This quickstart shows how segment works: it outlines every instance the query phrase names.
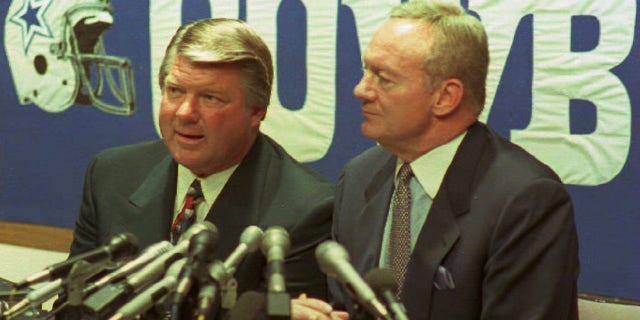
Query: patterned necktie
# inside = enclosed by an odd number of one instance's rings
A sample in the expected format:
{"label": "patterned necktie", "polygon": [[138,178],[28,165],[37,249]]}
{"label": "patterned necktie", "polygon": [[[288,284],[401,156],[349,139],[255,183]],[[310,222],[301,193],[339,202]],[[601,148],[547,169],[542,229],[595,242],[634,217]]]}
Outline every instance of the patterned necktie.
{"label": "patterned necktie", "polygon": [[181,234],[185,231],[194,223],[196,218],[195,209],[199,203],[201,203],[204,199],[199,180],[196,178],[189,188],[185,200],[185,204],[173,223],[171,231],[172,233],[172,241],[175,245]]}
{"label": "patterned necktie", "polygon": [[403,285],[411,252],[411,232],[410,219],[411,199],[410,180],[413,175],[411,168],[408,163],[404,163],[401,167],[398,174],[398,181],[392,203],[392,218],[389,250],[390,266],[398,286],[398,290],[395,295],[399,298],[402,292]]}

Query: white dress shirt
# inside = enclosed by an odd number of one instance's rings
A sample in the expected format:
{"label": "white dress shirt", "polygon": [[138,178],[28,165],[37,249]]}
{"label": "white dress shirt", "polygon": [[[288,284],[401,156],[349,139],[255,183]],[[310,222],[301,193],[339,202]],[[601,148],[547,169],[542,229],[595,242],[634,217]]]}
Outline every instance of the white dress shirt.
{"label": "white dress shirt", "polygon": [[202,222],[206,217],[213,204],[221,192],[224,186],[239,164],[231,167],[225,170],[208,176],[204,178],[199,178],[188,169],[178,163],[178,169],[176,195],[174,206],[174,212],[172,221],[174,221],[184,205],[187,192],[191,184],[197,177],[200,181],[204,199],[196,208],[196,222]]}

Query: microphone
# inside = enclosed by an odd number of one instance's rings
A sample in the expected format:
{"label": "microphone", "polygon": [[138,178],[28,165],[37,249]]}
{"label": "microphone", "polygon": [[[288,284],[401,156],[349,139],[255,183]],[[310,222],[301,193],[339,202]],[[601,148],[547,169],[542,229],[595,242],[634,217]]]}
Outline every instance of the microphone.
{"label": "microphone", "polygon": [[398,289],[398,285],[395,280],[391,271],[392,270],[386,269],[374,268],[365,275],[365,280],[377,294],[379,296],[383,298],[392,314],[392,318],[395,320],[408,320],[405,307],[401,302],[396,299],[395,293]]}
{"label": "microphone", "polygon": [[[30,307],[35,308],[49,299],[66,291],[67,289],[67,300],[64,304],[71,302],[81,301],[83,295],[81,289],[87,280],[103,270],[107,262],[120,260],[128,257],[137,251],[137,240],[132,234],[124,233],[113,237],[108,244],[92,252],[100,253],[100,256],[96,254],[88,255],[86,254],[82,256],[90,256],[86,259],[73,259],[73,263],[67,265],[68,260],[51,266],[43,271],[54,271],[51,273],[39,272],[47,277],[55,276],[56,279],[41,287],[28,293],[22,300],[3,314],[9,318],[22,314]],[[32,280],[23,282],[30,282],[34,279],[39,279],[40,277],[31,277]],[[64,273],[64,278],[60,275]],[[86,260],[92,261],[91,263]]]}
{"label": "microphone", "polygon": [[261,249],[267,260],[268,285],[267,302],[266,310],[269,317],[290,318],[291,308],[289,294],[285,291],[286,287],[285,283],[285,265],[284,260],[290,248],[289,234],[284,228],[277,226],[273,226],[266,230],[262,238]]}
{"label": "microphone", "polygon": [[108,284],[118,282],[126,278],[130,274],[140,269],[145,265],[162,254],[170,250],[174,246],[168,241],[161,241],[150,246],[146,249],[136,258],[130,261],[118,269],[108,274],[91,284],[84,290],[84,294],[87,295],[91,294]]}
{"label": "microphone", "polygon": [[30,308],[35,309],[39,307],[44,302],[58,294],[64,292],[62,283],[62,279],[56,279],[43,286],[28,293],[22,300],[11,307],[5,312],[0,314],[0,319],[11,319],[14,317],[24,313]]}
{"label": "microphone", "polygon": [[257,226],[251,225],[244,229],[240,236],[239,244],[224,262],[216,261],[211,262],[208,267],[208,278],[202,285],[198,297],[198,305],[195,316],[208,314],[215,301],[218,287],[218,285],[224,285],[235,274],[237,267],[249,253],[256,251],[261,242],[263,231]]}
{"label": "microphone", "polygon": [[182,268],[178,277],[178,284],[171,301],[174,306],[180,305],[187,296],[195,279],[199,279],[206,270],[207,264],[212,260],[218,241],[218,234],[217,230],[207,230],[199,233],[192,238],[189,245],[188,260]]}
{"label": "microphone", "polygon": [[177,284],[177,277],[186,262],[187,258],[182,258],[171,265],[168,269],[163,279],[149,287],[143,291],[119,309],[109,320],[125,320],[134,319],[136,316],[144,313],[168,295],[169,293],[174,291]]}
{"label": "microphone", "polygon": [[261,315],[264,312],[265,302],[264,294],[254,291],[245,291],[239,298],[236,304],[229,312],[225,318],[225,320],[253,320],[262,318]]}
{"label": "microphone", "polygon": [[70,271],[74,264],[80,261],[84,261],[88,263],[104,263],[108,261],[116,262],[127,258],[135,254],[138,250],[138,242],[136,237],[130,233],[122,233],[112,237],[107,244],[98,248],[76,256],[59,263],[54,264],[35,274],[30,276],[14,285],[15,290],[23,289],[28,286],[45,281],[54,280],[66,276]]}
{"label": "microphone", "polygon": [[245,228],[245,230],[240,234],[239,244],[223,263],[224,268],[226,272],[232,276],[235,272],[237,267],[249,253],[251,253],[257,250],[258,246],[260,246],[263,235],[263,231],[258,227],[253,225]]}
{"label": "microphone", "polygon": [[338,278],[342,282],[353,299],[360,303],[367,311],[377,318],[390,319],[388,311],[384,305],[378,300],[374,292],[364,281],[353,267],[350,262],[349,256],[345,248],[336,242],[331,240],[327,240],[319,245],[316,249],[315,254],[320,268],[326,275]]}
{"label": "microphone", "polygon": [[268,292],[284,292],[286,288],[285,283],[285,278],[284,261],[290,247],[290,244],[288,232],[283,228],[278,226],[273,226],[266,230],[262,237],[261,250],[267,259],[268,269]]}
{"label": "microphone", "polygon": [[86,312],[102,318],[115,312],[117,307],[122,305],[130,296],[151,284],[152,282],[161,277],[171,264],[177,260],[182,259],[189,247],[193,237],[206,230],[218,230],[212,223],[206,221],[194,224],[186,231],[173,248],[162,254],[158,257],[136,272],[128,276],[121,282],[109,284],[87,297],[84,302],[83,306]]}

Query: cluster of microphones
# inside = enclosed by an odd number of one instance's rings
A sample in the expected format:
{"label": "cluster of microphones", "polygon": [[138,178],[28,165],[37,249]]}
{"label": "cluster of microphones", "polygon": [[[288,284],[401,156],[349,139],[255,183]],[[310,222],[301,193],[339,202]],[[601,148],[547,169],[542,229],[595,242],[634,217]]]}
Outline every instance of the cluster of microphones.
{"label": "cluster of microphones", "polygon": [[[168,240],[153,244],[138,254],[137,238],[128,232],[113,237],[103,246],[48,267],[14,285],[14,292],[45,282],[41,287],[26,292],[24,298],[0,313],[0,320],[20,319],[56,296],[60,297],[52,311],[39,316],[40,319],[53,319],[58,314],[72,314],[63,318],[125,320],[151,314],[160,319],[208,319],[212,313],[221,313],[227,320],[272,319],[291,319],[291,298],[286,290],[285,259],[290,247],[289,235],[283,227],[274,226],[262,231],[258,226],[248,226],[241,234],[238,245],[224,261],[212,259],[219,238],[216,226],[206,221],[192,225],[173,246]],[[389,320],[407,320],[404,308],[395,297],[396,284],[388,269],[373,269],[362,279],[351,264],[347,251],[335,241],[327,240],[316,248],[316,257],[321,270],[327,275],[339,279],[350,295],[359,314],[364,317]],[[237,282],[233,275],[246,256],[259,248],[267,261],[267,290],[264,294],[257,291],[247,291],[236,297]]]}

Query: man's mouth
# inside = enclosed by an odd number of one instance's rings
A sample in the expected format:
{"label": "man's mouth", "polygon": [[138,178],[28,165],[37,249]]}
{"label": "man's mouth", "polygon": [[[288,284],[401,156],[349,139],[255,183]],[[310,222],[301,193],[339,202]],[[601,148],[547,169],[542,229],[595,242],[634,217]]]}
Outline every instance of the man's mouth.
{"label": "man's mouth", "polygon": [[176,131],[176,136],[179,140],[180,142],[187,143],[191,143],[198,142],[204,138],[204,135],[199,134],[195,134],[180,132]]}

